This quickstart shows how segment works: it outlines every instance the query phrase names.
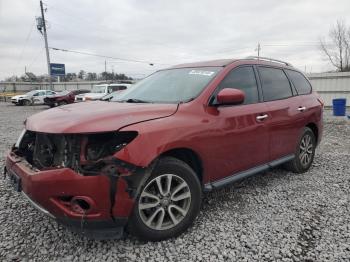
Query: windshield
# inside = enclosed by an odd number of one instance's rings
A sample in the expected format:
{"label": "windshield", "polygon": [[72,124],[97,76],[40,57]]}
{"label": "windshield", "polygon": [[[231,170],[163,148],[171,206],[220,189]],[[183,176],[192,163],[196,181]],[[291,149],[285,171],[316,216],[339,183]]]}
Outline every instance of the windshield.
{"label": "windshield", "polygon": [[216,75],[217,73],[223,67],[204,67],[200,68],[182,68],[165,70],[159,71],[149,76],[136,84],[132,88],[121,93],[115,101],[122,102],[138,102],[161,103],[174,103],[185,102],[190,100],[196,98],[207,85]]}
{"label": "windshield", "polygon": [[106,86],[102,85],[104,86],[99,85],[95,85],[95,87],[94,85],[91,91],[91,93],[105,93]]}

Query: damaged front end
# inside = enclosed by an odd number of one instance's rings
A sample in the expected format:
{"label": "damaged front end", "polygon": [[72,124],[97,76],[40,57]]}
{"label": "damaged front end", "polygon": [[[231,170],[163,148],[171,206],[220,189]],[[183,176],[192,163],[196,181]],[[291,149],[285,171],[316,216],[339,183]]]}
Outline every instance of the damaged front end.
{"label": "damaged front end", "polygon": [[[98,233],[102,233],[102,238],[108,238],[108,233],[116,234],[110,229],[116,227],[120,231],[125,225],[134,205],[135,199],[141,186],[148,176],[148,169],[136,166],[115,158],[114,154],[123,148],[137,136],[137,132],[130,131],[124,132],[112,132],[89,134],[52,134],[36,132],[26,130],[7,157],[6,168],[9,173],[14,173],[20,177],[24,194],[41,207],[46,210],[62,223],[87,234],[93,231],[93,237]],[[114,234],[113,238],[118,237]]]}

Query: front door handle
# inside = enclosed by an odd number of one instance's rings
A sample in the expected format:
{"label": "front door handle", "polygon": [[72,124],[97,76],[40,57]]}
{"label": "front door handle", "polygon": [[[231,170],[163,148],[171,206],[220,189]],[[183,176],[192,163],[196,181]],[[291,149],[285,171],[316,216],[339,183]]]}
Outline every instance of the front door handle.
{"label": "front door handle", "polygon": [[306,109],[306,107],[298,107],[298,109],[297,110],[301,112],[305,111]]}
{"label": "front door handle", "polygon": [[255,118],[259,121],[261,121],[267,118],[269,116],[266,114],[262,115],[260,115]]}

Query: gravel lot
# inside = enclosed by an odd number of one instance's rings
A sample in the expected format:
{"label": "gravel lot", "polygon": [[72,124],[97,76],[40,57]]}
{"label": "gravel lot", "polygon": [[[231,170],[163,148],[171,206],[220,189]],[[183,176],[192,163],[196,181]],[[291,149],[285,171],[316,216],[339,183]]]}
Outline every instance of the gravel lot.
{"label": "gravel lot", "polygon": [[[350,120],[332,117],[326,111],[324,137],[316,155],[314,165],[308,173],[297,175],[280,169],[276,169],[246,180],[231,187],[206,195],[199,217],[191,229],[176,239],[155,243],[145,243],[128,236],[124,240],[101,241],[89,240],[73,234],[32,208],[22,196],[11,189],[6,181],[0,179],[0,260],[81,261],[107,260],[132,261],[250,261],[350,261]],[[0,103],[0,152],[4,155],[6,151],[15,141],[23,127],[23,121],[26,117],[47,108],[42,106],[26,107],[18,107],[5,103]],[[0,165],[2,170],[4,162],[1,156]]]}

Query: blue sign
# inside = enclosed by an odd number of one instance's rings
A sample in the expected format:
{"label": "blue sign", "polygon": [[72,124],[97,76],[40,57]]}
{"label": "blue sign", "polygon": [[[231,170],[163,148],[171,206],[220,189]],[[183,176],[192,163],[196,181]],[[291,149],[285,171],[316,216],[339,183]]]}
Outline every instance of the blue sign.
{"label": "blue sign", "polygon": [[50,67],[51,75],[54,76],[64,76],[65,74],[65,64],[51,63],[50,62]]}

